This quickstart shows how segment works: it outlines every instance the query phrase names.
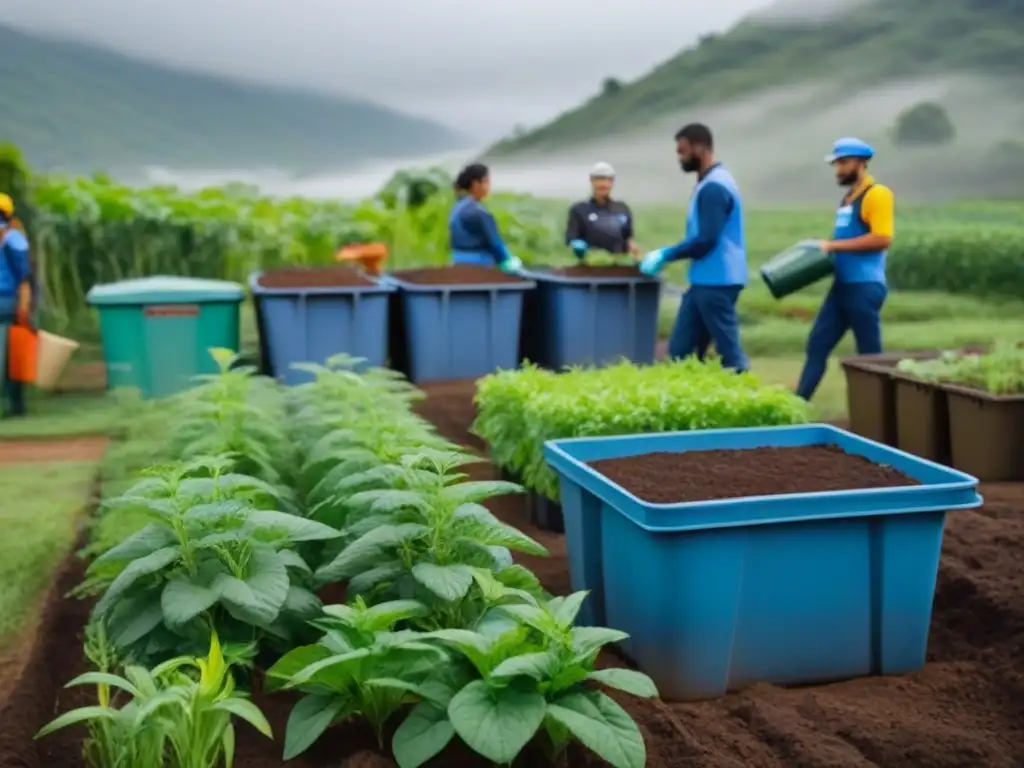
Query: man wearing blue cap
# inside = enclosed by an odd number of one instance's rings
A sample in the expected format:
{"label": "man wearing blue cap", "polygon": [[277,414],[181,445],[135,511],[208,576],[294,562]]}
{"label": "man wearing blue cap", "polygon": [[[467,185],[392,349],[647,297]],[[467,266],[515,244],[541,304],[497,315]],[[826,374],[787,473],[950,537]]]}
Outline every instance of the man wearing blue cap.
{"label": "man wearing blue cap", "polygon": [[886,255],[894,236],[894,195],[890,189],[874,181],[866,169],[875,152],[870,145],[856,138],[844,138],[836,141],[826,161],[833,166],[838,184],[848,189],[837,211],[832,239],[820,242],[821,248],[834,256],[834,281],[814,321],[807,343],[807,357],[796,392],[807,401],[812,397],[825,373],[829,356],[849,329],[853,332],[858,355],[882,353],[881,322],[880,314],[887,296]]}

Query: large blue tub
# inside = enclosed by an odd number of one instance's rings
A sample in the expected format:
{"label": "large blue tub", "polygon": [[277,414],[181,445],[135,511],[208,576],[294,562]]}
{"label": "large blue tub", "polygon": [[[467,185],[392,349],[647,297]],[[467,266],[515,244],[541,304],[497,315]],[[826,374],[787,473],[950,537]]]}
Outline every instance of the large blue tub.
{"label": "large blue tub", "polygon": [[653,364],[657,337],[660,282],[640,275],[633,277],[568,276],[532,270],[524,274],[537,283],[537,289],[528,297],[524,312],[522,356],[538,365],[555,370],[568,366],[604,366],[626,359],[641,364]]}
{"label": "large blue tub", "polygon": [[[706,699],[758,681],[785,684],[820,682],[873,674],[900,674],[923,667],[946,511],[979,507],[976,478],[823,424],[549,441],[545,446],[546,461],[559,473],[573,590],[590,589],[583,621],[612,627],[631,634],[624,648],[653,679],[664,696],[676,699]],[[591,469],[587,462],[649,453],[829,444],[894,468],[920,481],[920,486],[770,496],[674,504],[646,503]]]}
{"label": "large blue tub", "polygon": [[477,378],[501,369],[512,369],[517,366],[524,293],[535,288],[535,282],[528,280],[512,283],[437,285],[416,284],[388,275],[383,279],[399,290],[399,300],[394,304],[403,327],[394,335],[391,356],[403,373],[415,383]]}
{"label": "large blue tub", "polygon": [[259,285],[260,271],[250,276],[249,284],[255,303],[261,341],[261,356],[265,373],[274,376],[287,385],[297,385],[311,380],[313,375],[291,368],[294,363],[323,363],[332,356],[343,353],[365,359],[368,366],[384,366],[387,356],[388,334],[388,296],[394,291],[393,287],[370,277],[365,278],[372,285],[356,287],[267,288]]}

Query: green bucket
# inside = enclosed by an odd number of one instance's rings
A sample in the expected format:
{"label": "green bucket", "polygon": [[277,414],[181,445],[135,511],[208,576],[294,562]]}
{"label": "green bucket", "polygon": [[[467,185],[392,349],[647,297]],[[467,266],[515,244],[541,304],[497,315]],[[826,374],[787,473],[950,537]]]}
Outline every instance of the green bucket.
{"label": "green bucket", "polygon": [[832,255],[822,250],[816,241],[803,241],[778,254],[762,267],[760,271],[761,276],[774,298],[779,299],[794,293],[834,273],[834,264]]}

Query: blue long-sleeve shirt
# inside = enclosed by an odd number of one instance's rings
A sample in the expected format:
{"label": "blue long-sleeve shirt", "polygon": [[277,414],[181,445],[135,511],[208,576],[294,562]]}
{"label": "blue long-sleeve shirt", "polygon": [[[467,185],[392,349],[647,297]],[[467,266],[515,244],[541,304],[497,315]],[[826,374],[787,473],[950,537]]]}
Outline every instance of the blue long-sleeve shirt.
{"label": "blue long-sleeve shirt", "polygon": [[20,285],[31,277],[31,269],[29,257],[29,244],[24,234],[15,229],[9,229],[2,236],[0,243],[0,296],[16,296]]}
{"label": "blue long-sleeve shirt", "polygon": [[666,261],[672,262],[684,259],[700,259],[713,251],[724,231],[726,224],[735,204],[733,196],[720,184],[710,181],[697,191],[696,211],[699,223],[696,236],[684,238],[680,243],[668,248],[665,253]]}
{"label": "blue long-sleeve shirt", "polygon": [[465,197],[457,202],[449,220],[450,247],[453,252],[480,253],[489,255],[499,264],[509,258],[509,252],[499,233],[495,218],[481,203],[471,197]]}

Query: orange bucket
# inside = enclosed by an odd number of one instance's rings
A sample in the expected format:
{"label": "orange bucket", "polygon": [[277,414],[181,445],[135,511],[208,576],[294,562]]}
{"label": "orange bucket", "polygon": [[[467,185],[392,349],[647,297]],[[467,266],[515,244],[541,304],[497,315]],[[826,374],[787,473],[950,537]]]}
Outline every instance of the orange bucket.
{"label": "orange bucket", "polygon": [[340,262],[357,263],[369,275],[378,276],[382,274],[384,264],[388,255],[388,249],[385,243],[373,243],[355,244],[344,247],[336,253],[336,261]]}
{"label": "orange bucket", "polygon": [[8,376],[11,381],[26,383],[35,383],[38,367],[39,338],[36,332],[29,328],[21,325],[11,325],[8,331]]}

